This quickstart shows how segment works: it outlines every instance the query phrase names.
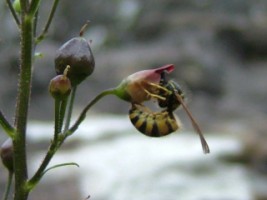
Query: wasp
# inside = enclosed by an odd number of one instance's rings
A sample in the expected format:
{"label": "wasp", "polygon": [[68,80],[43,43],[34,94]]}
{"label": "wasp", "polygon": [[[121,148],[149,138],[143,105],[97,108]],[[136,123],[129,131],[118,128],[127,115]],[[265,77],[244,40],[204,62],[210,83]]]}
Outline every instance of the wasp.
{"label": "wasp", "polygon": [[200,128],[184,101],[185,95],[181,88],[175,81],[171,80],[168,81],[165,77],[165,73],[162,73],[162,76],[159,85],[151,83],[157,90],[156,94],[151,94],[152,97],[156,97],[158,104],[164,110],[157,112],[153,112],[149,109],[143,105],[133,104],[129,112],[129,116],[132,123],[140,132],[148,136],[155,137],[159,137],[171,134],[180,128],[181,124],[178,118],[174,116],[173,112],[181,106],[185,111],[191,122],[193,127],[198,135],[199,135],[202,147],[204,153],[209,153],[210,151],[209,147],[204,137]]}

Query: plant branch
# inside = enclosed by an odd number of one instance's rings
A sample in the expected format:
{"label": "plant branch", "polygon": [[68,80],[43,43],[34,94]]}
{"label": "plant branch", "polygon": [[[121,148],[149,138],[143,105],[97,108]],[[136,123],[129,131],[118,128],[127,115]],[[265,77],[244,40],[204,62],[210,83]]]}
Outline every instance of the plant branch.
{"label": "plant branch", "polygon": [[58,135],[58,133],[62,132],[61,131],[61,127],[60,123],[61,125],[60,121],[61,121],[60,117],[60,113],[61,101],[57,99],[55,99],[55,110],[54,108],[55,112],[54,127],[54,140],[57,141]]}
{"label": "plant branch", "polygon": [[32,190],[37,184],[40,180],[47,169],[46,168],[54,155],[60,146],[63,144],[64,140],[76,130],[85,117],[86,116],[86,112],[99,100],[105,96],[110,94],[114,94],[114,89],[110,89],[102,92],[98,95],[85,107],[80,116],[77,120],[75,124],[73,125],[71,129],[69,129],[66,133],[62,133],[65,135],[60,135],[63,137],[60,137],[56,140],[52,140],[51,144],[45,157],[40,166],[36,172],[33,176],[28,182],[27,186],[28,190]]}
{"label": "plant branch", "polygon": [[[72,162],[70,163],[64,163],[56,165],[53,166],[46,169],[44,168],[41,169],[44,171],[40,171],[38,170],[39,173],[38,174],[36,173],[34,177],[28,182],[28,186],[29,190],[32,190],[37,184],[46,173],[51,170],[57,168],[65,166],[75,166],[79,167],[80,166],[76,163]],[[47,164],[48,166],[49,161]]]}
{"label": "plant branch", "polygon": [[66,104],[67,100],[63,100],[63,101],[56,99],[55,100],[55,109],[54,130],[54,138],[51,143],[47,153],[45,156],[45,157],[40,166],[34,175],[28,182],[27,186],[29,190],[32,190],[37,184],[41,179],[42,177],[49,169],[46,169],[52,158],[60,146],[60,141],[58,136],[61,131],[65,113],[66,108]]}
{"label": "plant branch", "polygon": [[4,194],[3,193],[3,198],[1,199],[5,200],[8,200],[8,198],[10,191],[11,186],[13,177],[13,172],[9,170],[8,174],[8,178],[7,183]]}
{"label": "plant branch", "polygon": [[34,17],[39,8],[39,7],[41,0],[32,0],[30,4],[28,14],[30,17]]}
{"label": "plant branch", "polygon": [[51,143],[51,144],[45,157],[40,166],[32,178],[28,181],[27,186],[27,187],[29,191],[33,189],[38,183],[41,179],[46,168],[54,155],[59,147],[58,142],[59,141],[53,140]]}
{"label": "plant branch", "polygon": [[73,162],[69,163],[64,163],[55,165],[51,167],[50,167],[43,172],[42,176],[49,171],[53,169],[60,168],[58,167],[70,166],[74,166],[78,167],[80,166],[76,163]]}
{"label": "plant branch", "polygon": [[21,12],[21,16],[24,16],[27,12],[29,4],[29,0],[20,0]]}
{"label": "plant branch", "polygon": [[63,124],[66,111],[67,103],[68,103],[68,99],[66,99],[62,101],[60,107],[60,114],[59,112],[60,121],[59,128],[60,126],[60,131],[59,134],[62,130],[62,128]]}
{"label": "plant branch", "polygon": [[65,137],[66,137],[72,134],[76,131],[78,127],[84,119],[86,116],[87,111],[96,103],[102,98],[107,95],[113,94],[114,96],[115,92],[115,89],[111,88],[113,89],[106,90],[97,95],[92,101],[88,103],[88,104],[83,110],[78,118],[72,127],[66,132],[65,133]]}
{"label": "plant branch", "polygon": [[20,20],[15,10],[14,9],[12,2],[10,0],[6,0],[8,6],[10,10],[12,15],[13,15],[13,17],[18,27],[19,29],[20,27]]}
{"label": "plant branch", "polygon": [[13,126],[9,123],[1,111],[0,112],[0,123],[5,132],[9,135],[9,137],[13,138],[14,134],[15,134],[15,130]]}
{"label": "plant branch", "polygon": [[70,102],[69,103],[68,110],[66,118],[65,126],[64,127],[64,131],[62,132],[66,132],[68,129],[70,124],[73,108],[74,102],[76,94],[77,87],[75,86],[74,86],[71,92]]}
{"label": "plant branch", "polygon": [[58,141],[58,134],[62,132],[62,128],[65,114],[67,102],[67,99],[63,100],[61,100],[55,99],[55,116],[54,123],[55,121],[54,134],[54,140],[57,141]]}
{"label": "plant branch", "polygon": [[36,44],[42,41],[47,33],[50,26],[55,13],[56,9],[58,5],[59,0],[54,0],[54,2],[51,10],[47,21],[45,26],[42,32],[35,40],[35,42]]}

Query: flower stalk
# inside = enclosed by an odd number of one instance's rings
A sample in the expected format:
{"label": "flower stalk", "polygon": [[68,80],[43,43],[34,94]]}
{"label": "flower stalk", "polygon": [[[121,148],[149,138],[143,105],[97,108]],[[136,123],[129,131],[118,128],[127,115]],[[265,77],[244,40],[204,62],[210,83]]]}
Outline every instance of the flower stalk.
{"label": "flower stalk", "polygon": [[9,137],[13,138],[14,134],[15,134],[15,130],[14,128],[8,121],[5,117],[3,113],[0,111],[0,124],[4,130],[8,135]]}
{"label": "flower stalk", "polygon": [[41,42],[45,37],[48,31],[50,26],[55,13],[57,7],[59,2],[59,0],[54,0],[54,2],[51,9],[48,19],[42,32],[35,40],[36,45],[37,44]]}
{"label": "flower stalk", "polygon": [[72,89],[70,97],[70,101],[69,101],[67,114],[65,124],[63,133],[64,131],[65,133],[67,129],[68,131],[70,124],[71,118],[73,110],[73,106],[74,104],[75,98],[77,87],[78,86],[74,86]]}
{"label": "flower stalk", "polygon": [[8,178],[6,187],[4,192],[2,200],[3,199],[4,200],[8,200],[8,198],[10,191],[13,177],[13,173],[14,172],[10,171],[8,173]]}
{"label": "flower stalk", "polygon": [[20,28],[20,24],[21,24],[20,20],[15,10],[11,1],[10,0],[6,0],[8,6],[10,11],[11,11],[11,13],[18,27],[19,28]]}
{"label": "flower stalk", "polygon": [[87,105],[83,110],[74,124],[64,133],[65,135],[65,137],[67,137],[71,135],[76,131],[78,127],[82,122],[85,119],[87,111],[95,104],[101,99],[106,96],[109,95],[116,95],[116,90],[117,89],[114,88],[110,89],[103,91],[99,94],[91,101],[87,104]]}

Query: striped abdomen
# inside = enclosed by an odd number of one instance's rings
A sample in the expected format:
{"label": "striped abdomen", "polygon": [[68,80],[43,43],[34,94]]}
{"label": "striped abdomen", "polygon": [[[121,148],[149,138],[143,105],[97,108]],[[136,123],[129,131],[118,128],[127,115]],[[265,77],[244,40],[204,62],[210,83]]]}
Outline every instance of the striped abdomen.
{"label": "striped abdomen", "polygon": [[148,136],[153,137],[159,137],[167,135],[177,130],[180,126],[180,125],[176,120],[173,114],[173,113],[165,111],[155,112],[153,112],[147,108],[141,105],[134,104],[130,110],[129,113],[129,117],[133,125],[142,133]]}

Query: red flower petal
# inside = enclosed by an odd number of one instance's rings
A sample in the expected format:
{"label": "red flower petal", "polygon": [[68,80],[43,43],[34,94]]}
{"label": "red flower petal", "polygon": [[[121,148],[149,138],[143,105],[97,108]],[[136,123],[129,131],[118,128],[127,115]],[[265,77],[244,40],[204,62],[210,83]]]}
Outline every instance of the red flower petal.
{"label": "red flower petal", "polygon": [[174,69],[174,65],[172,64],[167,64],[169,65],[165,65],[159,68],[155,69],[155,72],[160,74],[164,71],[167,71],[169,73],[173,71]]}

